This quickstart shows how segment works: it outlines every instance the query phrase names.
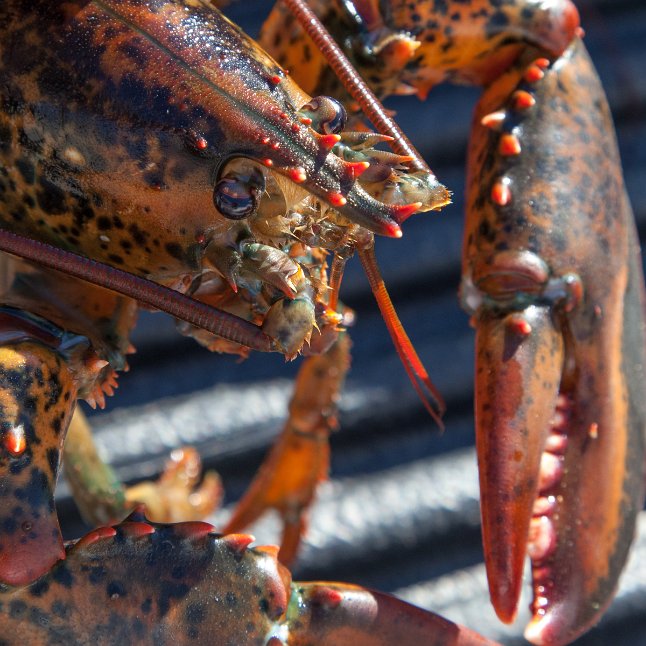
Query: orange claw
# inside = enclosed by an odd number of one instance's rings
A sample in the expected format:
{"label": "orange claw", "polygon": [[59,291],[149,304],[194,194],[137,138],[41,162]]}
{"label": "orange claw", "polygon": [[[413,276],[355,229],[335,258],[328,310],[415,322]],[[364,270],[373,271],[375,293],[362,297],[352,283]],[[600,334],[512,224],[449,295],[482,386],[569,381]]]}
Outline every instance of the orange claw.
{"label": "orange claw", "polygon": [[[480,476],[484,550],[491,598],[499,618],[509,623],[515,617],[526,554],[532,565],[533,617],[524,634],[532,643],[553,646],[571,642],[594,624],[611,600],[634,534],[636,518],[644,499],[646,425],[644,287],[632,213],[626,197],[613,130],[603,92],[582,43],[576,39],[563,56],[563,63],[544,68],[530,80],[535,105],[518,111],[516,78],[521,86],[528,83],[522,65],[486,90],[478,114],[492,114],[506,101],[505,113],[515,110],[514,123],[532,145],[511,156],[487,152],[492,130],[479,125],[470,152],[469,211],[465,236],[463,298],[476,323],[476,434]],[[504,176],[514,186],[514,199],[506,204],[491,198],[490,184]],[[567,157],[569,174],[535,172]],[[593,167],[594,179],[584,188],[581,183]],[[568,99],[568,111],[553,108]],[[477,166],[486,157],[491,163]]]}

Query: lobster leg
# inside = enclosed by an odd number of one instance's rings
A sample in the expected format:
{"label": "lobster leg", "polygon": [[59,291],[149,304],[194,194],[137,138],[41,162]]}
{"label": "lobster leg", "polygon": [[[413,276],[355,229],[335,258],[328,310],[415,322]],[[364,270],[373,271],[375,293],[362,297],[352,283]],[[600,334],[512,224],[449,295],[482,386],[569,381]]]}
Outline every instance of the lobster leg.
{"label": "lobster leg", "polygon": [[391,597],[351,585],[291,582],[290,573],[276,560],[276,549],[271,546],[248,548],[252,538],[245,535],[218,535],[209,524],[197,522],[166,525],[151,524],[137,512],[118,526],[98,528],[67,549],[67,557],[49,573],[26,588],[4,587],[0,592],[0,627],[6,644],[97,643],[160,644],[237,644],[271,646],[337,645],[378,646],[399,642],[462,646],[485,646],[493,644],[471,631]]}
{"label": "lobster leg", "polygon": [[646,414],[644,383],[645,348],[643,283],[632,213],[625,192],[608,106],[583,44],[577,39],[552,65],[545,58],[524,64],[489,87],[477,110],[474,142],[470,151],[469,212],[465,237],[463,303],[474,315],[476,330],[476,421],[485,553],[492,599],[499,616],[508,622],[514,617],[526,548],[531,558],[534,598],[526,637],[536,644],[568,643],[594,623],[611,600],[634,533],[636,515],[643,505]]}
{"label": "lobster leg", "polygon": [[173,451],[163,472],[157,481],[145,481],[129,487],[123,485],[112,468],[100,458],[87,420],[80,409],[76,409],[69,426],[63,454],[63,462],[66,479],[72,490],[74,500],[85,521],[94,526],[123,519],[138,503],[144,504],[150,518],[159,522],[171,522],[197,520],[205,517],[220,505],[222,489],[218,476],[212,472],[207,472],[202,479],[200,456],[194,448],[177,449]]}
{"label": "lobster leg", "polygon": [[350,341],[347,334],[341,333],[331,348],[321,355],[310,356],[305,359],[297,377],[293,396],[289,408],[289,417],[279,438],[225,528],[225,532],[239,531],[253,522],[269,508],[278,509],[284,525],[280,556],[281,563],[290,563],[295,558],[306,523],[304,515],[314,497],[318,483],[327,478],[329,467],[329,433],[337,428],[336,413],[336,402],[350,364]]}

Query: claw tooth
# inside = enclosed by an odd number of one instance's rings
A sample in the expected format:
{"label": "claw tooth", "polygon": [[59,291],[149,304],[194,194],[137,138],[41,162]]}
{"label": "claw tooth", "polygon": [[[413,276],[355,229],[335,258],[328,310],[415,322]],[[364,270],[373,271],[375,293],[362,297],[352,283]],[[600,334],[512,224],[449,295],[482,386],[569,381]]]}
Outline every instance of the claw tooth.
{"label": "claw tooth", "polygon": [[531,560],[539,562],[542,561],[552,554],[556,546],[556,532],[552,521],[546,516],[541,516],[537,518],[533,518],[530,522],[527,550]]}
{"label": "claw tooth", "polygon": [[555,487],[562,478],[564,469],[563,465],[563,461],[561,457],[553,455],[552,453],[544,452],[541,457],[538,485],[539,492],[543,493]]}

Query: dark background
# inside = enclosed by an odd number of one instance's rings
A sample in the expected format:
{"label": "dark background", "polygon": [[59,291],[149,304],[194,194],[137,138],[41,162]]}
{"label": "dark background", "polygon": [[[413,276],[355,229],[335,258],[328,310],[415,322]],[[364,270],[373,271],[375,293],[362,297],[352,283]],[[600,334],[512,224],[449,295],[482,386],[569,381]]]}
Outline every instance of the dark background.
{"label": "dark background", "polygon": [[[332,480],[321,489],[306,544],[294,573],[297,578],[351,581],[395,593],[508,644],[522,644],[523,619],[509,629],[500,625],[489,606],[481,555],[472,418],[473,334],[457,304],[463,204],[464,158],[471,113],[478,91],[467,88],[444,87],[433,90],[425,104],[414,98],[390,102],[401,124],[443,182],[454,191],[454,203],[439,214],[417,216],[406,223],[402,240],[378,240],[377,250],[386,281],[408,333],[447,402],[446,431],[441,435],[426,415],[401,368],[357,260],[350,264],[341,296],[356,312],[352,369],[341,405],[341,431],[333,437]],[[234,358],[215,356],[175,332],[172,320],[160,314],[143,314],[133,340],[139,352],[131,358],[132,372],[120,376],[121,387],[104,412],[91,417],[104,455],[126,480],[140,479],[157,473],[172,448],[186,443],[199,447],[208,468],[215,468],[225,480],[227,508],[240,496],[282,423],[298,361],[287,365],[279,355],[256,355],[240,365]],[[581,0],[579,4],[589,49],[605,85],[615,117],[627,184],[642,239],[646,229],[646,4],[641,0]],[[641,520],[642,531],[617,599],[597,629],[575,643],[581,645],[646,644],[646,518]],[[252,16],[247,3],[233,4],[228,14],[254,36],[272,3],[256,0]],[[83,531],[65,485],[60,485],[58,499],[66,535],[71,538]],[[253,529],[259,540],[275,542],[276,523],[271,521]]]}

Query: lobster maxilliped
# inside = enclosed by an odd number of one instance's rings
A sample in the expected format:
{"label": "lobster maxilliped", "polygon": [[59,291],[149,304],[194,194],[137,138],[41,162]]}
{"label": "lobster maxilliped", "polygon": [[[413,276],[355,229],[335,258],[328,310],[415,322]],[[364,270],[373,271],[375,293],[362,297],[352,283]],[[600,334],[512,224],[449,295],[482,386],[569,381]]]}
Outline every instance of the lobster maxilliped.
{"label": "lobster maxilliped", "polygon": [[[601,86],[579,36],[577,12],[571,2],[446,2],[440,11],[434,3],[364,2],[320,4],[318,10],[380,93],[426,94],[433,85],[444,80],[482,84],[486,90],[476,110],[468,163],[467,207],[461,300],[476,329],[476,423],[485,555],[492,603],[502,620],[515,618],[526,553],[532,561],[534,617],[525,635],[536,643],[567,643],[593,624],[611,599],[633,537],[637,513],[643,505],[646,414],[644,406],[644,288],[632,212],[626,195],[609,110]],[[309,62],[310,91],[336,90],[337,84],[316,60]],[[274,28],[282,17],[265,30],[265,43],[281,43]],[[288,65],[298,56],[299,48],[291,48],[278,57]]]}

